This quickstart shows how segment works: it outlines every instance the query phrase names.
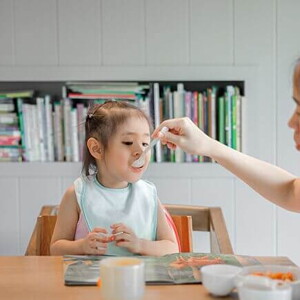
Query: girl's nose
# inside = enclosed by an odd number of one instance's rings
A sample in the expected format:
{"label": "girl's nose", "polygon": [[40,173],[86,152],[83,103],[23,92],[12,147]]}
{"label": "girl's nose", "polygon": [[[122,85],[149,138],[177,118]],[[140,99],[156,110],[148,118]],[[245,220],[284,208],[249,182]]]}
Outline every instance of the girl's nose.
{"label": "girl's nose", "polygon": [[295,113],[297,112],[294,112],[288,122],[288,126],[293,129],[296,130],[299,126],[299,118],[297,114]]}
{"label": "girl's nose", "polygon": [[141,153],[142,155],[143,150],[144,150],[142,146],[138,145],[137,145],[134,150],[133,152],[133,156],[136,157],[140,157]]}

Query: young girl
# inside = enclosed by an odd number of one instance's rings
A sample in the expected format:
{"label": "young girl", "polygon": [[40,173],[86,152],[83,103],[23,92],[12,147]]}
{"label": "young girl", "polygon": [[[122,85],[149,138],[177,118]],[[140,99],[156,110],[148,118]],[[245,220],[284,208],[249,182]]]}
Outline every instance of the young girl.
{"label": "young girl", "polygon": [[150,156],[149,151],[144,165],[138,169],[132,166],[133,162],[138,159],[142,152],[150,144],[150,122],[146,115],[135,106],[122,102],[109,101],[101,105],[95,105],[89,109],[85,124],[86,138],[85,156],[83,163],[84,175],[75,180],[74,184],[68,188],[60,204],[58,216],[51,242],[51,255],[58,255],[71,254],[116,255],[120,256],[137,254],[144,255],[162,255],[179,251],[174,232],[167,222],[161,203],[158,199],[155,187],[151,182],[140,180],[149,163]]}

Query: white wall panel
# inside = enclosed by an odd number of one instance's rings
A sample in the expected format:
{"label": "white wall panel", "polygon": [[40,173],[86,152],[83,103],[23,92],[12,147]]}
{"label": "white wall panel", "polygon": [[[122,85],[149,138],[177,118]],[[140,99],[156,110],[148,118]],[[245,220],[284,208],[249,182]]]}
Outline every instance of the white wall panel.
{"label": "white wall panel", "polygon": [[233,64],[233,52],[234,48],[233,37],[233,0],[190,0],[190,34],[191,56],[191,64],[211,64],[213,65],[218,64]]}
{"label": "white wall panel", "polygon": [[189,20],[188,1],[182,0],[145,0],[146,6],[146,59],[148,65],[174,65],[189,64]]}
{"label": "white wall panel", "polygon": [[278,255],[283,256],[287,256],[293,261],[300,266],[300,236],[299,231],[300,217],[300,213],[295,213],[289,212],[278,207],[278,233],[277,231],[278,239]]}
{"label": "white wall panel", "polygon": [[225,220],[227,229],[229,233],[232,245],[234,245],[235,236],[234,238],[235,217],[235,198],[234,179],[207,178],[198,178],[192,180],[192,205],[209,206],[214,206],[221,207]]}
{"label": "white wall panel", "polygon": [[60,196],[59,189],[60,183],[60,179],[51,177],[40,178],[30,177],[20,178],[19,195],[19,204],[20,230],[21,238],[20,247],[21,253],[25,253],[26,248],[28,243],[36,221],[38,215],[42,206],[45,205],[57,204],[57,200]]}
{"label": "white wall panel", "polygon": [[0,210],[1,214],[0,223],[0,255],[18,255],[20,250],[20,224],[19,214],[18,191],[18,179],[11,177],[6,178],[2,177],[0,179]]}
{"label": "white wall panel", "polygon": [[101,38],[100,29],[100,4],[99,0],[90,0],[86,1],[76,0],[58,0],[58,17],[59,39],[58,37],[59,45],[59,65],[100,65],[101,50],[100,43]]}
{"label": "white wall panel", "polygon": [[56,204],[60,204],[61,201],[67,189],[71,186],[72,186],[75,180],[75,179],[79,177],[79,174],[77,177],[74,173],[74,177],[66,177],[66,176],[61,178],[61,186],[59,192],[59,196],[56,200]]}
{"label": "white wall panel", "polygon": [[13,59],[13,40],[14,36],[13,25],[13,2],[9,0],[4,0],[0,1],[0,39],[1,43],[0,50],[0,65],[12,65],[14,60]]}
{"label": "white wall panel", "polygon": [[276,20],[276,5],[274,0],[258,0],[244,1],[238,0],[234,2],[234,9],[235,13],[234,18],[234,25],[235,36],[234,40],[235,50],[235,64],[273,64],[275,51],[274,45],[276,30],[275,24]]}
{"label": "white wall panel", "polygon": [[57,27],[56,0],[23,0],[21,1],[15,1],[14,7],[15,35],[15,61],[17,65],[25,65],[29,66],[42,65],[58,65],[57,40]]}
{"label": "white wall panel", "polygon": [[[249,134],[255,136],[252,140],[252,145],[256,148],[252,154],[259,158],[275,163],[275,156],[276,150],[275,146],[276,138],[276,121],[275,117],[276,113],[276,80],[275,75],[276,51],[275,47],[276,31],[276,6],[274,0],[260,1],[262,0],[256,0],[252,1],[234,1],[234,61],[235,65],[252,64],[258,66],[257,82],[256,91],[258,92],[256,98],[249,98],[246,93],[247,101],[253,104],[256,111],[264,113],[247,112],[248,119],[252,124],[249,128]],[[251,117],[255,114],[255,118]]]}
{"label": "white wall panel", "polygon": [[144,10],[143,1],[137,0],[102,0],[102,32],[103,36],[102,40],[103,50],[103,65],[145,65],[145,33]]}
{"label": "white wall panel", "polygon": [[153,177],[151,176],[146,179],[155,184],[158,193],[158,197],[162,203],[175,204],[184,204],[189,205],[191,202],[191,183],[189,178],[167,178]]}
{"label": "white wall panel", "polygon": [[236,234],[235,249],[235,253],[247,255],[276,255],[276,225],[274,205],[268,202],[257,194],[241,181],[237,180],[236,183],[236,221],[235,228]]}

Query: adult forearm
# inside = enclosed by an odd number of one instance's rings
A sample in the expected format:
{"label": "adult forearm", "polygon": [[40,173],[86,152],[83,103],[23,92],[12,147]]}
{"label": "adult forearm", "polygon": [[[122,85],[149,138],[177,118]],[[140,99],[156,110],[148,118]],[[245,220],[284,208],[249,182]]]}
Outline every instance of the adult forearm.
{"label": "adult forearm", "polygon": [[255,158],[234,150],[216,141],[212,144],[211,153],[211,157],[217,162],[238,177],[261,195],[272,202],[286,209],[293,210],[293,203],[297,202],[294,186],[296,178],[295,176],[280,168],[269,163],[259,160]]}

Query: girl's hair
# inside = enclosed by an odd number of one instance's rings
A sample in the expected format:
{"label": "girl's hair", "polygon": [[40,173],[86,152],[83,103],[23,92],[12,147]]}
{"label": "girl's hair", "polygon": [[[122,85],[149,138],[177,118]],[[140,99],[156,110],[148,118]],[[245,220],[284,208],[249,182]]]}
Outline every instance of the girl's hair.
{"label": "girl's hair", "polygon": [[109,140],[117,131],[119,127],[125,123],[130,117],[137,116],[146,119],[149,125],[150,131],[152,131],[152,124],[151,120],[142,110],[135,106],[123,101],[108,101],[104,103],[92,105],[88,110],[85,125],[85,142],[83,152],[83,164],[82,171],[86,176],[90,175],[90,169],[94,172],[97,170],[95,158],[91,155],[87,147],[87,143],[88,139],[92,137],[97,139],[101,144],[104,150],[106,150],[108,146]]}
{"label": "girl's hair", "polygon": [[298,92],[300,95],[300,56],[296,61],[295,63],[293,79],[293,85],[294,87]]}

